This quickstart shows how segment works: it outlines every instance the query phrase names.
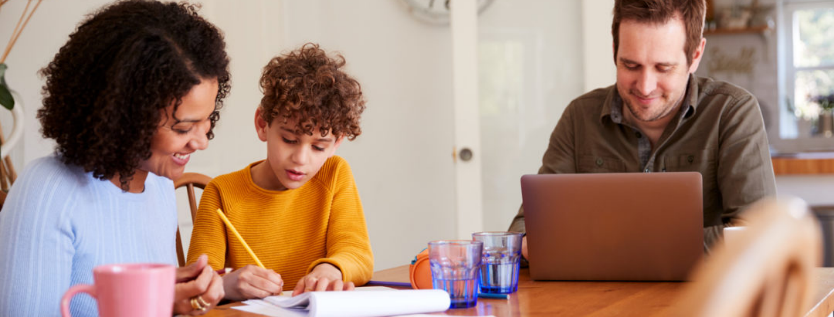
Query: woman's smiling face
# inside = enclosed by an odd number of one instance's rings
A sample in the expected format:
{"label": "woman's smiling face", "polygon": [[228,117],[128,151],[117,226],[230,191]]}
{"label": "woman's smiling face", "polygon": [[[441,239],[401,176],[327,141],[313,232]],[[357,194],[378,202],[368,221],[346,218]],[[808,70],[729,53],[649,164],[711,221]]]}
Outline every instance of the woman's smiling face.
{"label": "woman's smiling face", "polygon": [[215,104],[218,91],[218,83],[216,79],[203,79],[200,84],[195,85],[182,99],[174,115],[172,105],[164,109],[165,114],[151,142],[151,157],[140,163],[139,169],[172,179],[179,178],[184,172],[185,166],[193,152],[206,149],[208,144],[207,134],[211,127],[210,115],[215,111]]}

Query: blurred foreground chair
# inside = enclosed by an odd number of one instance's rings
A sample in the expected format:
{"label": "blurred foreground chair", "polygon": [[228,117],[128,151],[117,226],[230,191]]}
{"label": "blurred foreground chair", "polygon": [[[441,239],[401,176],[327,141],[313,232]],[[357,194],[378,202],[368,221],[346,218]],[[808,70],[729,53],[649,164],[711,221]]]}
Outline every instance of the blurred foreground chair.
{"label": "blurred foreground chair", "polygon": [[[194,221],[198,207],[197,200],[194,190],[195,187],[204,190],[207,184],[211,181],[211,177],[198,173],[184,173],[181,177],[174,181],[175,190],[185,186],[187,192],[189,204],[192,223]],[[176,243],[178,263],[180,267],[184,266],[186,262],[182,240],[178,225],[176,236]]]}
{"label": "blurred foreground chair", "polygon": [[687,286],[680,299],[680,310],[671,315],[680,316],[803,316],[810,308],[813,285],[811,281],[814,268],[821,264],[821,232],[817,221],[802,199],[788,197],[764,199],[752,205],[742,215],[747,225],[744,229],[736,232],[721,245],[717,246],[712,253],[694,272],[691,284]]}

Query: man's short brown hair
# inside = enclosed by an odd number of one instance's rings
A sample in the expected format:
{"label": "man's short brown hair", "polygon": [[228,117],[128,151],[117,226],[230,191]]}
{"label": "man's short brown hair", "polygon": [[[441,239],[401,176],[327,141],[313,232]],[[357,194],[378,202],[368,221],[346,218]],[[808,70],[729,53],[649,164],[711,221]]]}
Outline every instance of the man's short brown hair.
{"label": "man's short brown hair", "polygon": [[365,108],[365,102],[359,83],[340,69],[345,65],[345,60],[340,54],[330,57],[317,44],[307,43],[297,50],[273,58],[264,68],[260,83],[264,95],[259,106],[262,110],[261,116],[269,125],[277,117],[281,123],[286,123],[290,120],[298,120],[294,133],[312,135],[317,126],[322,136],[326,136],[330,130],[337,137],[346,136],[350,141],[362,133],[359,124],[361,114]]}
{"label": "man's short brown hair", "polygon": [[705,0],[616,0],[613,12],[612,34],[614,41],[614,59],[616,64],[619,42],[619,28],[622,20],[632,20],[643,23],[658,24],[663,24],[676,17],[680,17],[684,24],[685,30],[687,36],[684,48],[688,65],[692,63],[694,53],[701,41],[705,18],[706,5]]}

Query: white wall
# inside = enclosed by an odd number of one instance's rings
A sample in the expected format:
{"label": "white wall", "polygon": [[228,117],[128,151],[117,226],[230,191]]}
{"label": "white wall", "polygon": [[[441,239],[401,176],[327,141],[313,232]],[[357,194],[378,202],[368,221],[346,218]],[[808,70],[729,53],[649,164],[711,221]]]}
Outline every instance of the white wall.
{"label": "white wall", "polygon": [[614,0],[582,0],[582,24],[583,46],[585,58],[584,69],[585,78],[584,85],[585,91],[589,91],[597,88],[610,86],[616,82],[616,69],[613,57],[613,38],[611,32],[611,25],[613,17],[613,13]]}

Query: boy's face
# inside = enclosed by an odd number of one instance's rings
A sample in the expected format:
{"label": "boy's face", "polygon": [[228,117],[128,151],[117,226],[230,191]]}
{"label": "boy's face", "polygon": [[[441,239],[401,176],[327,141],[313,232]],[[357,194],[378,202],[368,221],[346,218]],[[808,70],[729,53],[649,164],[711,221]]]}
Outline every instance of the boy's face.
{"label": "boy's face", "polygon": [[283,124],[276,117],[270,125],[261,116],[262,109],[258,108],[255,115],[255,124],[259,139],[267,143],[267,157],[266,162],[273,175],[269,175],[270,183],[278,190],[299,188],[316,175],[326,160],[333,155],[342,142],[342,138],[338,138],[331,133],[324,137],[322,137],[317,127],[313,129],[313,135],[299,134],[294,133],[296,125],[295,119]]}

